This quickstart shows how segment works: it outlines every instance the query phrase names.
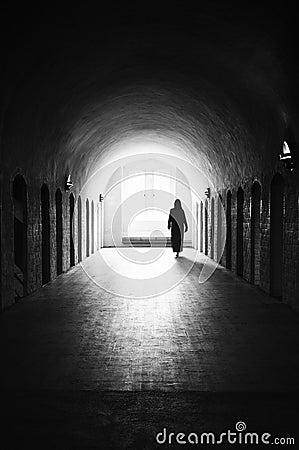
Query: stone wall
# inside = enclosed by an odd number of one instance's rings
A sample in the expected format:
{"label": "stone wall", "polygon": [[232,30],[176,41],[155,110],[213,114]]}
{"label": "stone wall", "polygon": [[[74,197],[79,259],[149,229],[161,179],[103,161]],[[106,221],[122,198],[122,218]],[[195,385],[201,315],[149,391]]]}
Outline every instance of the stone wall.
{"label": "stone wall", "polygon": [[[251,248],[252,244],[251,240],[252,232],[252,195],[251,190],[254,180],[247,181],[244,185],[243,234],[243,278],[247,281],[259,285],[261,289],[270,294],[271,292],[271,263],[270,218],[271,213],[270,208],[271,182],[275,172],[273,172],[264,177],[261,186],[261,203],[259,227],[260,227],[260,235],[255,236],[255,247],[253,251]],[[296,183],[296,178],[289,173],[280,169],[282,175],[285,181],[284,194],[283,225],[283,262],[281,267],[282,283],[282,293],[281,300],[289,304],[296,309],[299,309],[298,288],[298,260],[299,254],[298,245],[298,187]],[[236,259],[237,255],[236,228],[236,192],[238,187],[232,190],[232,208],[231,212],[232,228],[232,266],[231,270],[236,274]],[[256,277],[253,279],[251,258],[255,255],[256,259]],[[227,253],[228,251],[226,243],[222,260],[222,265],[227,266]],[[224,208],[226,211],[227,203],[226,190],[222,190],[223,202]]]}
{"label": "stone wall", "polygon": [[[49,244],[50,258],[50,281],[57,277],[57,253],[56,230],[56,204],[55,195],[57,188],[60,188],[62,195],[62,271],[65,272],[70,269],[70,192],[65,192],[61,186],[57,185],[51,180],[41,179],[37,180],[33,177],[26,175],[20,168],[9,177],[3,176],[3,180],[1,194],[1,309],[4,310],[16,302],[15,290],[14,271],[15,266],[14,261],[14,215],[12,185],[14,179],[17,174],[21,174],[25,181],[27,188],[27,264],[25,276],[27,280],[27,294],[30,294],[42,286],[42,228],[41,205],[41,187],[44,182],[48,186],[50,195],[49,213],[50,217],[50,240]],[[78,226],[76,196],[76,192],[74,192],[75,202],[74,219],[74,237],[75,263],[78,263]],[[86,199],[83,197],[82,220],[82,254],[84,259],[86,256],[86,237],[85,222],[86,212],[85,205]],[[95,235],[96,235],[96,224],[97,216],[95,213]],[[95,236],[95,248],[97,244]],[[90,244],[90,254],[91,252],[91,242]]]}

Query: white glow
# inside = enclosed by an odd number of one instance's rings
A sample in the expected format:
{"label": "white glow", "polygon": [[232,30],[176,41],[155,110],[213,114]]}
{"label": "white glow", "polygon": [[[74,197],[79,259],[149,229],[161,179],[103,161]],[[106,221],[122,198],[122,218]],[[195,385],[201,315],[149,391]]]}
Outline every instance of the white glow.
{"label": "white glow", "polygon": [[[144,248],[136,249],[128,249],[126,251],[128,258],[126,258],[125,263],[122,254],[115,252],[114,254],[106,252],[104,257],[109,258],[109,264],[112,269],[123,277],[132,278],[139,280],[151,279],[151,278],[160,276],[174,267],[176,262],[170,249],[161,248],[153,249]],[[130,251],[133,254],[137,251],[146,253],[151,252],[152,256],[147,264],[141,264],[133,259],[130,260]],[[158,259],[156,256],[157,253]]]}
{"label": "white glow", "polygon": [[135,216],[130,223],[128,229],[128,235],[132,237],[166,237],[170,236],[170,232],[167,228],[168,215],[163,211],[155,209],[147,209],[149,210],[142,211]]}
{"label": "white glow", "polygon": [[184,160],[185,152],[187,155],[187,151],[183,151],[183,149],[177,145],[172,142],[167,143],[167,139],[155,136],[140,136],[136,136],[119,143],[109,150],[109,155],[103,155],[102,162],[102,166],[106,163],[103,161],[107,159],[109,164],[124,158],[131,156],[153,154],[175,156]]}
{"label": "white glow", "polygon": [[284,140],[282,149],[283,151],[283,155],[285,155],[286,156],[291,154],[289,147],[286,141],[285,142]]}
{"label": "white glow", "polygon": [[[95,163],[95,171],[81,191],[83,197],[97,198],[100,191],[105,195],[101,210],[101,246],[115,248],[120,258],[126,261],[124,268],[115,260],[105,259],[105,252],[101,251],[98,256],[103,259],[106,272],[119,273],[119,281],[115,286],[105,285],[105,275],[98,281],[99,285],[108,291],[136,298],[152,297],[173,288],[181,279],[181,273],[171,272],[176,267],[171,248],[158,248],[155,238],[159,237],[165,246],[165,237],[171,237],[167,226],[169,211],[173,206],[175,198],[180,198],[187,218],[188,228],[184,236],[184,272],[184,277],[192,267],[196,253],[190,259],[185,257],[191,245],[198,249],[199,235],[199,204],[205,201],[204,192],[207,186],[211,186],[211,193],[216,194],[211,181],[208,177],[208,170],[202,170],[192,160],[193,152],[182,144],[170,142],[154,141],[149,138],[142,140],[139,135],[139,139],[132,139],[113,147],[108,158],[101,158],[101,168]],[[127,237],[152,239],[152,246],[141,249],[140,247],[128,248]],[[216,263],[212,265],[205,261],[203,269],[200,273],[199,282],[202,283],[208,279],[216,268]],[[225,213],[222,213],[223,225],[225,226]],[[130,280],[128,286],[123,280]],[[133,286],[137,289],[135,294]],[[138,284],[138,280],[143,282]]]}

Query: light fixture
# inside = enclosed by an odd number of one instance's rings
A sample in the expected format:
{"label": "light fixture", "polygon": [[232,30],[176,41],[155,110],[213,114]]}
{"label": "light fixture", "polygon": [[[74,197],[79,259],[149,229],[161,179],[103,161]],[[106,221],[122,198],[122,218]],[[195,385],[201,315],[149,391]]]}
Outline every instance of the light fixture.
{"label": "light fixture", "polygon": [[210,198],[210,189],[208,186],[207,188],[204,193],[205,193],[206,197],[209,198]]}
{"label": "light fixture", "polygon": [[65,177],[65,191],[69,191],[72,188],[73,184],[71,180],[71,176],[69,173],[69,175]]}
{"label": "light fixture", "polygon": [[292,171],[294,170],[294,159],[289,146],[287,142],[285,141],[283,141],[282,147],[282,151],[279,156],[280,160],[280,161],[284,162],[285,166],[287,170]]}
{"label": "light fixture", "polygon": [[99,202],[101,203],[102,202],[104,198],[102,194],[99,194]]}

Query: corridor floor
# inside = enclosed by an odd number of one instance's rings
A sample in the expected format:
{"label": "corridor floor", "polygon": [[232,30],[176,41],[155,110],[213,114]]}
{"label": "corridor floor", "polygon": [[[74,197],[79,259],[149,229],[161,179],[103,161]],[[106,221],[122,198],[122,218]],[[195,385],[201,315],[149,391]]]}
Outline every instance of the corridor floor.
{"label": "corridor floor", "polygon": [[[247,283],[220,266],[205,284],[198,284],[198,276],[203,264],[203,256],[199,256],[193,266],[194,250],[186,249],[182,258],[174,262],[172,251],[167,248],[165,258],[176,275],[190,272],[174,288],[156,297],[138,298],[121,296],[109,292],[107,285],[114,289],[118,282],[112,271],[105,273],[98,254],[92,255],[83,267],[77,266],[12,307],[1,316],[1,387],[7,398],[6,410],[13,416],[11,398],[19,393],[28,403],[28,392],[32,398],[44,392],[48,400],[70,392],[76,395],[76,404],[80,403],[79,392],[103,394],[100,399],[120,399],[123,406],[131,392],[140,408],[140,398],[165,399],[170,403],[167,407],[176,410],[181,393],[190,401],[212,393],[225,395],[229,392],[241,395],[252,392],[253,397],[247,395],[247,402],[259,393],[275,393],[289,399],[299,388],[299,332],[299,315],[287,306],[263,293],[260,289]],[[113,260],[116,249],[103,249],[107,257]],[[100,288],[96,281],[106,276],[106,288]],[[69,448],[90,448],[87,444],[83,447],[73,445]],[[75,409],[69,402],[65,410]],[[171,397],[178,400],[171,407]],[[187,418],[188,408],[184,402],[184,410]],[[18,411],[23,410],[19,402]]]}

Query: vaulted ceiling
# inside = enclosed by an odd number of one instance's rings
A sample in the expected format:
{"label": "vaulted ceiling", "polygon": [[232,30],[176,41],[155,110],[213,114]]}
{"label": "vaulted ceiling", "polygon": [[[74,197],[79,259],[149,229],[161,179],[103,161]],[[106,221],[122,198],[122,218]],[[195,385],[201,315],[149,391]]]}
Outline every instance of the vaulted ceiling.
{"label": "vaulted ceiling", "polygon": [[37,11],[37,16],[19,14],[13,19],[11,12],[5,11],[10,24],[2,35],[3,57],[6,69],[3,75],[2,88],[5,107],[3,114],[2,145],[6,167],[23,164],[27,170],[50,173],[59,178],[65,171],[71,171],[82,183],[114,149],[133,136],[148,136],[178,148],[189,160],[209,174],[217,185],[227,185],[275,164],[286,129],[292,125],[298,115],[298,97],[296,72],[294,61],[296,50],[293,27],[294,19],[293,11],[282,8],[243,8],[215,7],[211,5],[194,11],[173,9],[166,11],[137,9],[131,6],[119,10],[115,7],[97,12],[75,9],[67,15],[54,11]]}

